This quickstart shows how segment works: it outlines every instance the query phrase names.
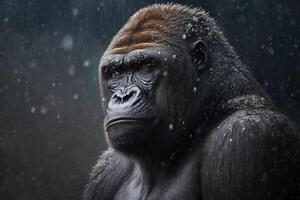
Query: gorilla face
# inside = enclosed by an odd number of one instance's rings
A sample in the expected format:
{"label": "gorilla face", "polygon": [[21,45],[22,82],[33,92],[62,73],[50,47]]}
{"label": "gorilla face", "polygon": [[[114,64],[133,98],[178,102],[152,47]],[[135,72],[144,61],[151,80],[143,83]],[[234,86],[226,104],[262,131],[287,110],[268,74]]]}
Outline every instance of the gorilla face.
{"label": "gorilla face", "polygon": [[[192,101],[194,93],[193,88],[192,73],[186,73],[194,70],[185,70],[186,66],[182,65],[184,58],[177,57],[175,49],[171,49],[167,47],[155,48],[136,49],[126,53],[118,54],[112,53],[108,50],[102,58],[100,66],[100,82],[103,101],[103,106],[105,114],[104,125],[108,142],[115,148],[121,151],[131,152],[137,149],[141,150],[151,143],[156,146],[160,139],[166,138],[170,141],[175,138],[177,132],[181,132],[190,120],[192,112],[184,112],[188,106],[187,103]],[[190,59],[200,64],[203,59],[203,53],[199,53],[195,56],[196,47],[192,53]],[[175,145],[175,141],[170,143]],[[183,79],[188,81],[181,82]]]}
{"label": "gorilla face", "polygon": [[105,113],[104,127],[106,131],[109,142],[116,148],[120,150],[130,148],[131,145],[141,145],[151,138],[151,135],[153,131],[158,125],[161,118],[159,110],[159,104],[163,104],[163,102],[158,102],[159,97],[163,96],[158,89],[164,83],[161,68],[162,60],[162,56],[166,58],[170,55],[162,54],[157,54],[155,49],[139,49],[126,54],[110,54],[103,56],[103,57],[100,67],[100,80],[102,95],[105,99],[104,103]]}

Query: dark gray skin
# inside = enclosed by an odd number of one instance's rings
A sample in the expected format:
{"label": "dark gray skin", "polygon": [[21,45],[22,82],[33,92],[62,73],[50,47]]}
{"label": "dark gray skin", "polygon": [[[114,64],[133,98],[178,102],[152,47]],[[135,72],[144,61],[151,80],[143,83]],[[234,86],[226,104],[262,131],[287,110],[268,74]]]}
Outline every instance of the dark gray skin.
{"label": "dark gray skin", "polygon": [[104,127],[109,147],[100,157],[92,172],[91,177],[84,194],[84,200],[134,200],[153,199],[192,200],[196,199],[209,200],[281,200],[298,199],[299,183],[299,139],[294,126],[288,118],[278,112],[267,95],[243,64],[218,28],[213,24],[209,24],[214,31],[215,36],[199,35],[186,31],[188,37],[179,42],[170,42],[154,47],[136,50],[120,54],[111,53],[112,44],[103,56],[100,65],[100,83],[105,117]]}

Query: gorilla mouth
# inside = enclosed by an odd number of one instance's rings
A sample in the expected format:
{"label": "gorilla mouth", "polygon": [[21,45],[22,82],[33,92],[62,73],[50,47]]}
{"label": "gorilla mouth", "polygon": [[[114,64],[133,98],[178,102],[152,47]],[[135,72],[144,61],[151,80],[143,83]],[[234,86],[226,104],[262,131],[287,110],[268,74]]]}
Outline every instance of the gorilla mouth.
{"label": "gorilla mouth", "polygon": [[131,124],[129,123],[136,124],[143,124],[145,125],[154,124],[156,120],[155,119],[157,118],[140,118],[124,117],[119,117],[117,118],[111,119],[106,122],[105,125],[106,129],[107,129],[116,124],[124,123]]}

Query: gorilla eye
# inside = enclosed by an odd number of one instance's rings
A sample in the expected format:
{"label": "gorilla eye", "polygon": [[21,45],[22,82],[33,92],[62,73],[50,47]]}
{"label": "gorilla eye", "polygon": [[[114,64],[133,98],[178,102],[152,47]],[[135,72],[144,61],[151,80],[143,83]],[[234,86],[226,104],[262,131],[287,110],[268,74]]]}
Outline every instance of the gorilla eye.
{"label": "gorilla eye", "polygon": [[118,77],[120,74],[120,72],[116,69],[115,68],[112,72],[111,77],[114,78]]}
{"label": "gorilla eye", "polygon": [[141,68],[139,69],[142,71],[146,72],[150,70],[152,65],[153,64],[149,63],[147,64],[143,64]]}

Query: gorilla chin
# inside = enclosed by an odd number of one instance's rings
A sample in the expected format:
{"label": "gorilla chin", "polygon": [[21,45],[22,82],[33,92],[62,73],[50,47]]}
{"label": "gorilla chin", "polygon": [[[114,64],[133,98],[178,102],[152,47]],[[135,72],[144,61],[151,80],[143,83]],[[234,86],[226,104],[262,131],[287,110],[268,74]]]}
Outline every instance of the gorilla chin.
{"label": "gorilla chin", "polygon": [[105,124],[107,136],[109,140],[113,147],[120,150],[121,151],[130,151],[132,145],[133,146],[141,146],[145,144],[151,137],[152,130],[156,126],[158,121],[157,118],[119,118],[111,120],[110,120]]}

